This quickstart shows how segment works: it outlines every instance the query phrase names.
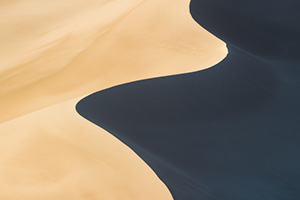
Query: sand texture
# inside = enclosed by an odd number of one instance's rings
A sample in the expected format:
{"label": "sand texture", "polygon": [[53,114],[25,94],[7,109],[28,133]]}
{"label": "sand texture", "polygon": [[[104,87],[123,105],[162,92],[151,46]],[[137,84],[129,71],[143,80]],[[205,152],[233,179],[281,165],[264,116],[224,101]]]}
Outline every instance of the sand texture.
{"label": "sand texture", "polygon": [[7,122],[0,125],[0,150],[1,154],[0,163],[0,199],[7,200],[32,199],[36,200],[41,199],[49,200],[58,199],[103,199],[107,200],[120,199],[172,199],[172,198],[166,187],[157,177],[151,169],[131,150],[105,131],[85,120],[76,113],[75,106],[79,99],[75,99],[51,106]]}
{"label": "sand texture", "polygon": [[300,1],[296,0],[281,1],[267,0],[191,0],[191,14],[199,24],[227,43],[229,53],[225,59],[213,67],[198,72],[131,83],[95,93],[85,98],[76,105],[80,114],[119,138],[141,156],[168,187],[175,200],[300,200],[300,67],[300,11]]}
{"label": "sand texture", "polygon": [[[116,0],[112,1],[93,1],[89,3],[85,1],[53,1],[36,3],[32,1],[6,5],[2,9],[6,12],[1,12],[2,18],[1,44],[0,93],[1,101],[0,108],[3,113],[0,117],[0,121],[6,121],[44,107],[119,84],[152,77],[188,72],[206,68],[222,60],[226,54],[227,50],[224,43],[217,39],[199,26],[191,17],[188,9],[189,1],[185,0],[174,3],[169,0],[157,1]],[[170,7],[169,11],[165,13],[165,7]]]}
{"label": "sand texture", "polygon": [[[207,68],[221,61],[227,54],[226,44],[199,26],[192,18],[189,12],[189,0],[176,1],[166,0],[104,0],[87,1],[81,0],[47,1],[20,0],[19,1],[1,1],[0,8],[0,100],[0,199],[7,200],[80,199],[140,199],[172,199],[170,192],[148,165],[131,150],[107,132],[89,122],[76,113],[75,106],[80,99],[89,94],[120,84],[138,80],[181,73],[185,73]],[[123,101],[117,97],[115,101]]]}

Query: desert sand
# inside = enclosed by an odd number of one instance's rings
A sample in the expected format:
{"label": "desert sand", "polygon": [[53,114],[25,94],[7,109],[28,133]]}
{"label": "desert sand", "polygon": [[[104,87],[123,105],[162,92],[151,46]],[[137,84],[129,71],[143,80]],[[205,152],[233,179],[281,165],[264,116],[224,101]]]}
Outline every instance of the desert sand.
{"label": "desert sand", "polygon": [[76,113],[75,104],[83,97],[96,91],[120,84],[142,79],[190,72],[207,68],[221,61],[227,55],[227,49],[225,44],[202,28],[191,18],[189,11],[189,0],[174,1],[168,0],[151,0],[139,1],[133,0],[85,1],[81,0],[53,1],[41,1],[24,0],[1,2],[0,14],[1,20],[0,45],[0,123],[1,142],[0,167],[0,199],[172,199],[171,195],[166,187],[148,166],[131,150],[108,133],[87,121]]}
{"label": "desert sand", "polygon": [[79,99],[78,98],[48,107],[2,124],[0,126],[1,133],[0,138],[0,189],[0,198],[5,200],[16,199],[109,199],[172,199],[166,187],[156,176],[152,170],[146,165],[141,160],[133,151],[106,132],[95,125],[92,124],[78,115],[74,108]]}
{"label": "desert sand", "polygon": [[224,60],[213,67],[197,72],[130,83],[95,93],[81,100],[77,105],[77,111],[88,120],[109,131],[136,152],[154,171],[168,188],[175,200],[293,200],[300,200],[300,67],[300,0],[281,1],[267,0],[192,0],[190,10],[193,17],[199,24],[226,42],[229,53]]}

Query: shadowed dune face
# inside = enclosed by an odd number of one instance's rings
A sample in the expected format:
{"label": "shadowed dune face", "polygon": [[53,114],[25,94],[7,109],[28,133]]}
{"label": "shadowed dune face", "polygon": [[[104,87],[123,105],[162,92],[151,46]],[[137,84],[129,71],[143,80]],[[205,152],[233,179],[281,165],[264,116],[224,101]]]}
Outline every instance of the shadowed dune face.
{"label": "shadowed dune face", "polygon": [[254,1],[240,0],[223,1],[215,0],[191,0],[191,13],[196,16],[195,20],[208,30],[223,40],[249,52],[255,55],[270,59],[284,60],[289,59],[295,60],[299,59],[300,45],[300,25],[299,21],[300,17],[299,9],[300,5],[300,1],[289,0],[285,1],[275,0]]}
{"label": "shadowed dune face", "polygon": [[168,187],[176,200],[197,200],[202,199],[217,200],[221,199],[240,200],[300,200],[300,161],[299,157],[300,147],[299,143],[300,89],[299,52],[299,23],[298,0],[284,2],[280,1],[192,0],[191,11],[194,18],[198,23],[227,42],[229,53],[225,59],[214,67],[194,73],[135,82],[100,91],[85,98],[77,104],[78,113],[115,135],[142,157]]}

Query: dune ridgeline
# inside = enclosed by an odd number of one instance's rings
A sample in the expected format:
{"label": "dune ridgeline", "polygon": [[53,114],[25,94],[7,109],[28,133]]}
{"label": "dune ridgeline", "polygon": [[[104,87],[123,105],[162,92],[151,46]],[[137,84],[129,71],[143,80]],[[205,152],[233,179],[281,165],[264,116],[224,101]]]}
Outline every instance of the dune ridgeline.
{"label": "dune ridgeline", "polygon": [[[279,1],[269,0],[192,0],[190,6],[191,15],[199,24],[216,36],[226,42],[229,53],[224,60],[213,67],[193,73],[165,77],[131,83],[103,90],[86,97],[77,104],[77,110],[83,116],[111,133],[134,150],[154,171],[167,186],[175,200],[295,200],[300,199],[300,122],[300,22],[300,1],[296,0]],[[170,3],[168,11],[173,10]]]}
{"label": "dune ridgeline", "polygon": [[80,99],[94,92],[128,82],[156,77],[195,71],[207,68],[221,61],[227,54],[226,44],[199,26],[192,18],[189,12],[189,0],[174,1],[170,0],[96,0],[92,1],[76,0],[61,1],[57,0],[48,1],[19,0],[21,1],[1,1],[0,6],[1,25],[0,36],[0,123],[0,199],[10,200],[71,199],[131,199],[172,199],[170,192],[149,166],[128,147],[107,132],[78,115],[74,107]]}

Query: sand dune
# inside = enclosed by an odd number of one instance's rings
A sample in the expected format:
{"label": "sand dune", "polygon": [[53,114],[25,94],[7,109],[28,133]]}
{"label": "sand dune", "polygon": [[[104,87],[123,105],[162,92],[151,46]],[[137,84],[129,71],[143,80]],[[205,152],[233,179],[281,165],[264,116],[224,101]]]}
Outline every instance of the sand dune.
{"label": "sand dune", "polygon": [[22,0],[18,1],[1,1],[0,15],[1,19],[0,42],[0,111],[0,135],[1,139],[0,162],[0,199],[144,199],[172,199],[169,191],[148,166],[135,154],[107,132],[89,123],[75,112],[75,103],[84,95],[122,83],[159,76],[189,72],[210,67],[224,58],[228,52],[224,43],[210,34],[193,21],[189,13],[189,1],[153,0],[138,1],[134,0],[62,1],[43,1]]}
{"label": "sand dune", "polygon": [[[175,3],[168,0],[162,1],[151,1],[115,0],[113,1],[94,1],[88,5],[83,1],[64,1],[64,5],[59,1],[55,1],[50,4],[31,1],[10,5],[1,17],[6,18],[2,23],[2,37],[0,54],[1,58],[0,81],[1,86],[0,91],[1,102],[0,108],[4,114],[0,116],[0,121],[6,121],[44,107],[122,83],[152,77],[193,71],[209,67],[223,59],[226,54],[225,44],[197,25],[192,19],[188,11],[188,1],[186,0]],[[15,8],[17,12],[9,12]],[[164,13],[166,7],[170,10]]]}
{"label": "sand dune", "polygon": [[229,54],[223,61],[211,68],[201,71],[188,74],[141,81],[116,87],[90,95],[78,103],[77,110],[86,118],[112,133],[135,151],[143,158],[167,186],[176,200],[197,200],[201,199],[218,200],[300,200],[300,102],[300,23],[299,0],[282,1],[264,0],[243,1],[239,0],[224,1],[220,0],[191,0],[191,14],[197,22],[227,43]]}

